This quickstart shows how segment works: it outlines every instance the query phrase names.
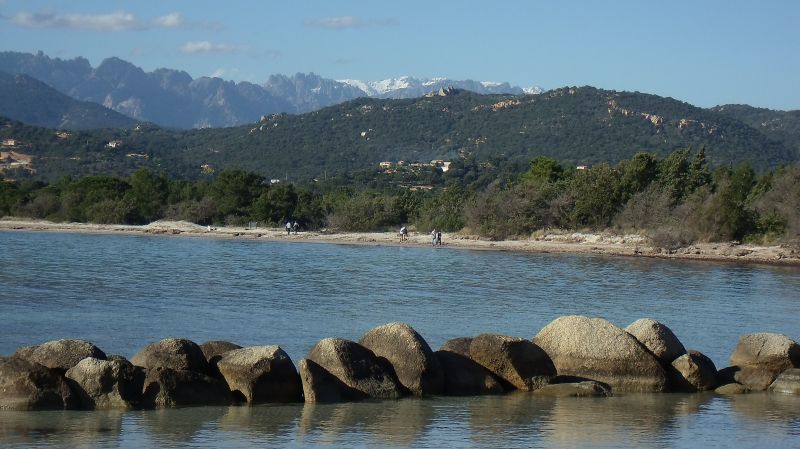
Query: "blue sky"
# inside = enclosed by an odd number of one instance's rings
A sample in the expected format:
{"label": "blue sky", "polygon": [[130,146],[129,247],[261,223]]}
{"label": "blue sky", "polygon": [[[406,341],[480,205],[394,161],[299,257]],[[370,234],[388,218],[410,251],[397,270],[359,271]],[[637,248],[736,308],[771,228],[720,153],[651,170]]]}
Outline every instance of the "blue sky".
{"label": "blue sky", "polygon": [[161,67],[186,70],[194,77],[214,74],[226,79],[262,82],[272,73],[312,72],[333,79],[353,78],[368,81],[407,75],[423,78],[440,76],[485,81],[506,81],[523,87],[536,85],[547,89],[570,85],[645,92],[676,98],[703,107],[729,103],[742,103],[777,109],[800,109],[800,1],[676,0],[667,2],[639,1],[395,1],[318,0],[244,1],[167,0],[155,1],[31,1],[0,0],[0,50],[36,52],[62,58],[85,57],[95,66],[107,57],[118,56],[149,71]]}

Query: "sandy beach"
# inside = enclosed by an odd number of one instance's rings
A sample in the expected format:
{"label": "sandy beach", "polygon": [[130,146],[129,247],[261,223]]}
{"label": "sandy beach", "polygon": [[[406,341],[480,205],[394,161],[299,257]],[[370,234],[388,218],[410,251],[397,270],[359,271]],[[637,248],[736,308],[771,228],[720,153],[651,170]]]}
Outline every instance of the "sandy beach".
{"label": "sandy beach", "polygon": [[[595,254],[614,256],[748,263],[756,263],[792,266],[800,266],[800,250],[785,245],[767,246],[727,243],[702,243],[675,250],[667,250],[651,246],[647,238],[635,234],[623,235],[553,231],[548,233],[537,233],[534,238],[494,241],[460,233],[444,233],[442,248],[523,252]],[[283,228],[258,227],[254,229],[239,227],[206,227],[184,221],[159,221],[140,226],[126,225],[71,223],[58,223],[42,220],[29,220],[6,217],[0,220],[0,231],[71,232],[97,234],[163,235],[216,238],[236,238],[274,241],[399,246],[431,246],[430,234],[426,232],[410,232],[407,241],[401,243],[397,232],[365,232],[361,233],[316,231],[302,231],[288,235]]]}

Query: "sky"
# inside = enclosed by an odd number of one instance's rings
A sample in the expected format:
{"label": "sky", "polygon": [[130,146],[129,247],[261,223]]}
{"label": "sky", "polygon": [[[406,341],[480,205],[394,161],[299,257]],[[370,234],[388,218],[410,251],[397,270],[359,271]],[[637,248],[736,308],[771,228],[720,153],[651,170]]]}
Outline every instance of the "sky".
{"label": "sky", "polygon": [[64,59],[86,57],[95,67],[107,57],[120,57],[148,71],[163,67],[187,71],[192,77],[215,76],[236,81],[265,82],[271,74],[315,73],[326,78],[372,81],[406,75],[421,78],[443,77],[484,81],[505,81],[521,87],[538,86],[545,89],[589,85],[606,89],[643,92],[672,97],[701,107],[737,103],[783,110],[800,110],[800,0],[593,1],[479,0],[379,1],[342,0],[220,1],[192,0],[128,1],[102,0],[0,0],[0,51],[38,52]]}

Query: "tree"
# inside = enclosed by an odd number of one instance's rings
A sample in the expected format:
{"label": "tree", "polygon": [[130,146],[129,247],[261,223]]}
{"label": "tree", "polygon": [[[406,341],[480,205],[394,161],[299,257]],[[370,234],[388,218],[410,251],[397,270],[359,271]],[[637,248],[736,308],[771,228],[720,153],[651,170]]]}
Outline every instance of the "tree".
{"label": "tree", "polygon": [[298,195],[292,184],[275,184],[268,187],[258,198],[253,205],[252,214],[256,219],[275,224],[281,224],[289,220],[300,218],[294,215],[298,204]]}
{"label": "tree", "polygon": [[240,170],[223,170],[212,184],[210,193],[212,198],[215,202],[221,219],[234,218],[244,219],[249,215],[252,204],[265,188],[263,184],[264,178],[257,174]]}
{"label": "tree", "polygon": [[543,156],[539,156],[531,160],[528,170],[519,177],[520,181],[525,182],[552,183],[561,180],[564,175],[564,170],[557,160]]}
{"label": "tree", "polygon": [[156,176],[146,168],[142,167],[130,176],[128,181],[131,187],[129,194],[131,203],[135,210],[136,221],[143,224],[148,223],[161,218],[163,209],[169,192],[169,184],[166,178],[162,176]]}

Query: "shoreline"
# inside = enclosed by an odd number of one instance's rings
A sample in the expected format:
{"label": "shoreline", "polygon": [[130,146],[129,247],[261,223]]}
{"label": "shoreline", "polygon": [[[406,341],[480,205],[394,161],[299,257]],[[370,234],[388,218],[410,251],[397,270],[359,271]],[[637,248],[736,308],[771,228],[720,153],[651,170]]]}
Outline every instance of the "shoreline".
{"label": "shoreline", "polygon": [[[553,231],[526,239],[493,241],[459,233],[444,233],[442,248],[533,253],[590,254],[620,257],[633,257],[669,260],[684,260],[774,265],[800,268],[800,250],[782,246],[765,246],[725,243],[701,243],[670,251],[652,247],[644,237],[635,234],[623,235]],[[10,217],[0,220],[0,231],[60,232],[66,233],[135,235],[160,235],[209,238],[237,238],[268,241],[345,244],[358,245],[430,247],[430,235],[426,233],[410,232],[406,242],[400,242],[396,232],[342,232],[304,231],[289,235],[281,228],[262,228],[250,229],[239,227],[206,227],[182,221],[159,221],[146,225],[91,224],[83,223],[57,223],[44,220],[29,220]]]}

